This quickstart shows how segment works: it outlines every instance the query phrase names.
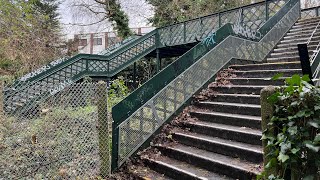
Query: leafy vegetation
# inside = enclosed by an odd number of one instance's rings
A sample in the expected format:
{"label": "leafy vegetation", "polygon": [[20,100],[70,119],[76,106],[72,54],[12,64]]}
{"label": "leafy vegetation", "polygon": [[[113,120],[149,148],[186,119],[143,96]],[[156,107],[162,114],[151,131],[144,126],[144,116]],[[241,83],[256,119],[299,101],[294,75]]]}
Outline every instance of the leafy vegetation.
{"label": "leafy vegetation", "polygon": [[60,26],[57,11],[58,5],[57,0],[31,0],[27,1],[21,0],[0,0],[0,27],[1,25],[0,34],[0,74],[20,76],[41,66],[61,55],[62,53],[60,46],[61,41],[60,36]]}
{"label": "leafy vegetation", "polygon": [[[320,143],[320,89],[313,86],[308,83],[311,80],[306,76],[300,77],[299,75],[295,75],[291,78],[286,79],[286,86],[278,89],[276,93],[269,97],[268,99],[274,106],[274,113],[269,124],[267,129],[263,134],[262,138],[268,142],[267,147],[271,152],[265,156],[270,159],[265,168],[266,170],[259,178],[274,180],[285,179],[307,179],[305,180],[319,179],[320,155],[319,157]],[[271,170],[272,174],[267,175],[266,171]]]}
{"label": "leafy vegetation", "polygon": [[243,1],[235,0],[215,0],[214,2],[211,0],[178,0],[180,1],[174,0],[145,0],[149,3],[154,6],[155,10],[155,15],[149,20],[154,26],[159,27],[186,20],[214,13],[220,11],[259,1],[260,0],[251,1],[253,0],[241,0]]}

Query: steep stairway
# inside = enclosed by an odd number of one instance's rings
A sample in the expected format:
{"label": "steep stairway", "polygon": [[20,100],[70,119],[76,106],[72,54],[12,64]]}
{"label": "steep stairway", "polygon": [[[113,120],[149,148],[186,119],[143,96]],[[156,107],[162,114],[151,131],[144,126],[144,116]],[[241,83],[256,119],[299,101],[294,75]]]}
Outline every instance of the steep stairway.
{"label": "steep stairway", "polygon": [[295,74],[301,74],[301,67],[298,54],[297,44],[308,42],[311,35],[314,34],[309,45],[311,55],[316,48],[316,44],[320,41],[320,29],[314,31],[320,21],[320,17],[311,19],[302,19],[298,21],[281,41],[267,59],[267,63],[260,64],[232,65],[226,70],[221,71],[216,81],[194,98],[193,104],[187,108],[167,126],[163,128],[162,133],[155,138],[150,147],[138,154],[138,164],[130,170],[132,174],[143,179],[197,179],[201,180],[210,179],[214,180],[223,179],[254,179],[256,175],[262,171],[263,167],[262,163],[263,157],[261,138],[262,134],[261,129],[261,122],[260,93],[261,89],[269,85],[279,86],[284,84],[283,79],[275,81],[270,79],[275,75],[281,72],[284,77],[289,77]]}

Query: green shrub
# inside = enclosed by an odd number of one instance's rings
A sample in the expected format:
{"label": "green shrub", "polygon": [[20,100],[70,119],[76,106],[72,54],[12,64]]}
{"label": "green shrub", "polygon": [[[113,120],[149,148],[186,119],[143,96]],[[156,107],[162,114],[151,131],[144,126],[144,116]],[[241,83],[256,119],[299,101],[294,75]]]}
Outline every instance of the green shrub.
{"label": "green shrub", "polygon": [[312,85],[310,85],[308,76],[303,76],[302,79],[299,75],[295,75],[291,78],[286,79],[286,86],[278,89],[276,93],[269,97],[268,99],[274,106],[274,113],[269,124],[267,130],[263,134],[262,138],[268,142],[266,147],[270,149],[270,153],[266,155],[270,160],[264,169],[268,170],[273,169],[274,174],[268,175],[264,171],[257,179],[296,179],[319,179],[320,155],[319,157],[320,143],[320,90]]}

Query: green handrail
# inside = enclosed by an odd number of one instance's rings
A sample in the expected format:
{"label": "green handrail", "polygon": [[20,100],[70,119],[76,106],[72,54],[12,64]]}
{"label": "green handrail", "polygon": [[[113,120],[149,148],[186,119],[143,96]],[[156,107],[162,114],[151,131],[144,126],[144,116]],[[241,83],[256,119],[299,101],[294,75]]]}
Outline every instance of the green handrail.
{"label": "green handrail", "polygon": [[[163,105],[155,107],[154,100],[160,103],[161,99],[165,99],[167,95],[160,95],[172,82],[178,79],[182,82],[188,82],[188,80],[183,80],[182,74],[190,68],[195,66],[199,61],[207,61],[206,56],[211,53],[213,49],[221,53],[229,48],[221,49],[215,47],[222,46],[225,41],[235,36],[234,28],[232,28],[237,26],[229,23],[225,24],[214,33],[212,33],[201,43],[197,45],[180,58],[151,79],[127,97],[120,103],[113,107],[112,113],[113,117],[112,162],[112,170],[116,169],[148,139],[155,130],[160,127],[163,122],[167,120],[172,116],[171,111],[165,110],[167,106],[165,102]],[[297,6],[298,0],[291,0],[284,6],[276,10],[274,14],[270,13],[266,13],[266,17],[272,17],[265,24],[258,26],[258,33],[261,35],[259,39],[263,37],[269,38],[270,43],[263,43],[259,44],[260,52],[254,52],[254,43],[259,42],[254,38],[249,40],[241,35],[237,34],[238,38],[232,38],[236,41],[246,41],[248,44],[253,43],[252,47],[238,46],[237,49],[249,48],[241,51],[243,57],[253,56],[262,60],[271,50],[293,24],[299,16],[300,11],[294,12],[297,14],[291,14],[294,5],[295,10],[300,10],[300,6]],[[174,110],[177,110],[185,101],[177,103],[177,93],[183,92],[175,92],[174,98],[168,100],[169,104],[174,104]],[[145,118],[148,123],[153,123],[154,128],[149,133],[142,130],[144,126],[142,122]],[[279,26],[285,26],[279,29],[282,36],[275,35],[276,39],[269,34],[273,30]],[[130,120],[135,121],[131,124],[136,124],[140,122],[140,130],[136,130],[130,129]],[[280,22],[286,16],[289,22]],[[246,24],[238,22],[247,31]],[[136,141],[132,140],[135,136],[133,134],[137,135]],[[266,7],[270,8],[267,0]],[[128,135],[124,137],[119,133]],[[130,138],[125,142],[125,137]],[[202,69],[202,71],[208,71],[208,69]],[[230,50],[235,53],[236,49]],[[289,14],[292,16],[290,20]],[[157,114],[158,110],[161,114]],[[166,112],[170,112],[168,116]],[[228,53],[223,56],[228,56]],[[171,92],[171,90],[166,91]]]}

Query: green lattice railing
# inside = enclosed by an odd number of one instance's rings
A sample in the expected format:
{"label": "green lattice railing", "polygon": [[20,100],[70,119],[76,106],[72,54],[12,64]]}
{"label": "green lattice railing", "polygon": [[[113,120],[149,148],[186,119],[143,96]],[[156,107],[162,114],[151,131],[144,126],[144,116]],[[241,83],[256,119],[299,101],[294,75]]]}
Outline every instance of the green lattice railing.
{"label": "green lattice railing", "polygon": [[[254,16],[257,20],[244,21],[244,8],[239,8],[234,12],[230,12],[234,18],[239,17],[239,20],[230,21],[234,23],[224,23],[222,27],[215,31],[210,33],[204,40],[139,88],[114,107],[112,111],[113,116],[112,163],[112,168],[115,169],[120,166],[143,144],[161,127],[163,123],[171,119],[175,113],[183,108],[193,95],[214,77],[217,72],[234,59],[241,59],[255,61],[263,61],[285,34],[292,26],[300,16],[300,0],[291,0],[285,3],[287,1],[271,1],[282,4],[275,9],[273,14],[266,13],[265,20],[262,20],[260,15]],[[264,2],[255,4],[251,6],[252,10],[247,12],[254,13],[254,9],[269,9],[270,5]],[[184,39],[176,39],[172,39],[173,44],[178,41],[184,41]],[[222,14],[219,21],[223,23]]]}
{"label": "green lattice railing", "polygon": [[320,8],[319,6],[317,7],[313,7],[305,9],[304,8],[301,12],[301,18],[305,19],[306,18],[310,18],[319,17],[320,13]]}
{"label": "green lattice railing", "polygon": [[41,68],[36,71],[26,75],[16,82],[13,87],[9,88],[6,92],[5,99],[6,97],[7,110],[13,110],[26,105],[31,101],[38,101],[51,95],[50,91],[55,92],[81,79],[86,76],[97,76],[112,77],[136,61],[147,55],[156,49],[168,46],[174,46],[199,42],[213,32],[227,23],[233,23],[238,22],[254,30],[264,24],[268,18],[273,16],[284,4],[284,1],[274,0],[266,0],[268,1],[253,4],[214,14],[208,16],[202,17],[165,27],[159,28],[139,38],[133,38],[121,44],[112,50],[98,55],[79,54],[69,59],[61,59]]}

